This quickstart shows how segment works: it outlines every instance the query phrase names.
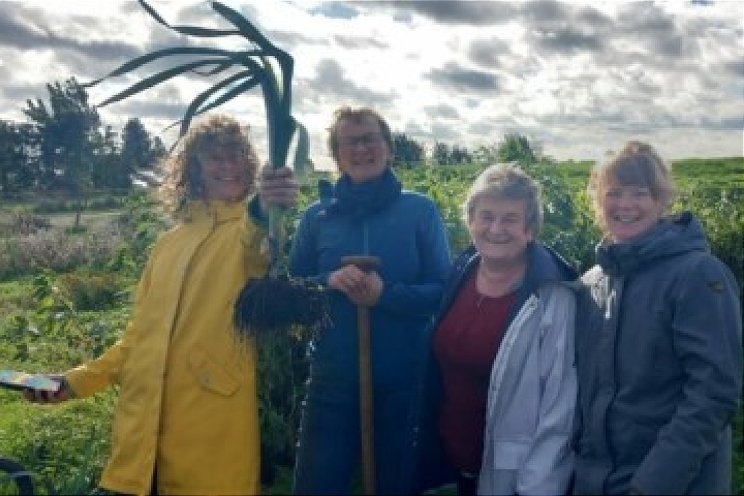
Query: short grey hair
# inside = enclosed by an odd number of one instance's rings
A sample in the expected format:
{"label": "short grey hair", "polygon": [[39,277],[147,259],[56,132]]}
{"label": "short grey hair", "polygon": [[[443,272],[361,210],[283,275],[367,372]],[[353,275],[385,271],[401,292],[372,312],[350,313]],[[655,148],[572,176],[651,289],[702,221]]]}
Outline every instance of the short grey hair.
{"label": "short grey hair", "polygon": [[527,229],[536,237],[540,232],[543,222],[543,216],[540,185],[520,168],[512,163],[498,163],[488,167],[480,173],[471,186],[463,206],[463,216],[466,223],[470,224],[473,218],[478,201],[483,198],[489,198],[496,201],[503,200],[525,200],[525,221]]}

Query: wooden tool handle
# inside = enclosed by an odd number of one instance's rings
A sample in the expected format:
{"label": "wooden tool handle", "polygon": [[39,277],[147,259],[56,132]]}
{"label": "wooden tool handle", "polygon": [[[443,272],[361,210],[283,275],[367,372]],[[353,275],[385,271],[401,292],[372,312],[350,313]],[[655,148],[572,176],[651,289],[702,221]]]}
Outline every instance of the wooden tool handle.
{"label": "wooden tool handle", "polygon": [[[360,396],[360,419],[361,447],[364,495],[375,495],[374,431],[374,398],[371,359],[371,344],[370,311],[368,307],[363,305],[357,305],[358,345]],[[368,272],[377,268],[382,264],[379,257],[363,255],[343,256],[341,262],[343,266],[354,265],[364,272]]]}
{"label": "wooden tool handle", "polygon": [[360,423],[362,458],[363,480],[364,494],[369,495],[375,494],[374,432],[374,392],[371,367],[370,325],[369,308],[364,306],[358,306],[357,310],[359,347],[358,345],[359,363],[360,401]]}
{"label": "wooden tool handle", "polygon": [[366,255],[352,255],[348,256],[341,257],[341,266],[353,265],[357,266],[361,270],[365,272],[369,272],[369,271],[377,268],[381,265],[381,261],[379,257]]}

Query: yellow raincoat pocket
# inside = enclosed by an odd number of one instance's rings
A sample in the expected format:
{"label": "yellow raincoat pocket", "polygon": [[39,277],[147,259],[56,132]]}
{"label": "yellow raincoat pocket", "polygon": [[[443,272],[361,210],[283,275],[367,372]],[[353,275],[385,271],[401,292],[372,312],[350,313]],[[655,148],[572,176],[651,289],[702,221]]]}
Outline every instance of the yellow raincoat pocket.
{"label": "yellow raincoat pocket", "polygon": [[203,388],[223,396],[231,396],[240,388],[241,382],[237,374],[233,373],[208,354],[205,350],[197,347],[192,350],[189,358],[191,371],[195,376],[198,382]]}

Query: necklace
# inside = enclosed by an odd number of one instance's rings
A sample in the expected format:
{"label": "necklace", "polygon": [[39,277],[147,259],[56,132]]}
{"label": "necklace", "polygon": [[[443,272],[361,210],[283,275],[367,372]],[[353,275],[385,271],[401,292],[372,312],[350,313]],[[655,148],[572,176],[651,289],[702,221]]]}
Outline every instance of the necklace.
{"label": "necklace", "polygon": [[486,296],[482,294],[478,294],[476,298],[475,304],[476,308],[480,309],[487,297]]}

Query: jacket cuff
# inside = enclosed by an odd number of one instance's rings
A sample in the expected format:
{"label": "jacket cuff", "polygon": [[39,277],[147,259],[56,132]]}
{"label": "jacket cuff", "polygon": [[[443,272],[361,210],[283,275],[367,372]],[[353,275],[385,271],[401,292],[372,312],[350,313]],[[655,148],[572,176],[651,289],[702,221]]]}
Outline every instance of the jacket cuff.
{"label": "jacket cuff", "polygon": [[107,385],[98,381],[90,379],[86,367],[83,365],[70,370],[63,374],[63,378],[74,398],[86,398],[104,389]]}

